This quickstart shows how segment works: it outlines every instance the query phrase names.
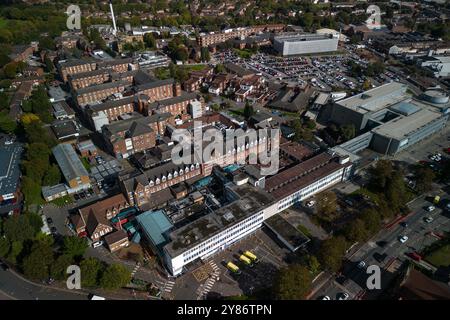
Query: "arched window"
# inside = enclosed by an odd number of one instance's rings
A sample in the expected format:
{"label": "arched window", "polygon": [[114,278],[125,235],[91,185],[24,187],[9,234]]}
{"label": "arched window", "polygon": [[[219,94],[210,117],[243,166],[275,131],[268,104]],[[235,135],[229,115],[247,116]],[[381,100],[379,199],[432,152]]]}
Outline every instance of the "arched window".
{"label": "arched window", "polygon": [[158,177],[156,180],[156,185],[159,185],[160,184],[160,180]]}
{"label": "arched window", "polygon": [[164,182],[167,180],[166,176],[164,175],[163,174],[161,181]]}
{"label": "arched window", "polygon": [[152,179],[149,183],[149,186],[152,187],[154,186],[154,183]]}
{"label": "arched window", "polygon": [[172,178],[173,177],[171,173],[169,173],[168,176],[168,180],[171,180]]}

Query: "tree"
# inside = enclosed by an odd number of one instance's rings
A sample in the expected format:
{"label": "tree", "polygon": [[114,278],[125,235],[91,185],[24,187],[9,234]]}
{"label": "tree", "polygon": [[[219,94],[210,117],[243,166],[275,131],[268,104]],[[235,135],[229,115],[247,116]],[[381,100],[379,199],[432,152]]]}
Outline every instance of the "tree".
{"label": "tree", "polygon": [[38,204],[42,201],[41,194],[41,188],[40,184],[34,181],[25,175],[22,179],[21,190],[24,195],[26,204],[28,206],[31,204]]}
{"label": "tree", "polygon": [[153,49],[156,48],[156,41],[152,33],[146,33],[144,36],[144,42],[147,48]]}
{"label": "tree", "polygon": [[247,120],[252,116],[253,116],[255,112],[252,105],[251,106],[249,102],[246,102],[244,109],[244,116],[246,120],[247,118]]}
{"label": "tree", "polygon": [[217,64],[215,67],[215,73],[221,73],[225,72],[225,68],[223,64]]}
{"label": "tree", "polygon": [[346,124],[348,125],[343,125],[340,130],[341,132],[342,137],[347,141],[354,138],[356,134],[356,129],[354,125],[352,124]]}
{"label": "tree", "polygon": [[52,164],[48,169],[44,176],[43,181],[43,185],[47,186],[51,186],[59,183],[61,179],[61,174],[59,168],[56,164]]}
{"label": "tree", "polygon": [[100,284],[102,288],[109,290],[113,290],[118,289],[127,285],[131,280],[131,274],[129,270],[125,266],[118,264],[109,265],[102,275],[100,280]]}
{"label": "tree", "polygon": [[35,231],[33,227],[30,223],[29,217],[26,215],[20,215],[18,216],[13,216],[7,219],[4,223],[3,230],[5,237],[11,241],[18,241],[22,242],[26,240],[31,239],[35,236]]}
{"label": "tree", "polygon": [[419,193],[423,193],[427,192],[431,190],[433,181],[436,177],[436,176],[433,170],[429,168],[418,168],[416,171],[415,176],[416,180],[416,184],[415,188]]}
{"label": "tree", "polygon": [[7,238],[1,237],[0,238],[0,257],[6,257],[10,251],[11,247],[11,243]]}
{"label": "tree", "polygon": [[94,258],[87,258],[80,263],[80,268],[82,276],[81,279],[81,283],[83,287],[94,287],[98,285],[101,274],[103,268],[102,264],[98,259]]}
{"label": "tree", "polygon": [[41,217],[39,214],[32,212],[28,212],[30,213],[25,213],[22,215],[26,215],[28,219],[29,223],[33,229],[35,235],[40,232],[41,228],[42,230],[43,222]]}
{"label": "tree", "polygon": [[307,266],[308,268],[311,272],[314,275],[319,273],[321,266],[319,261],[316,256],[312,255],[308,255],[307,260]]}
{"label": "tree", "polygon": [[361,219],[364,223],[364,225],[369,235],[372,235],[379,231],[381,227],[381,217],[379,212],[375,209],[365,209],[361,214]]}
{"label": "tree", "polygon": [[[5,133],[9,134],[15,131],[17,126],[15,121],[10,118],[6,111],[4,112],[0,112],[0,131]],[[1,100],[1,96],[0,98]]]}
{"label": "tree", "polygon": [[11,244],[10,250],[7,256],[6,257],[7,260],[14,264],[18,263],[17,262],[17,258],[21,253],[23,249],[23,242],[21,241],[13,241]]}
{"label": "tree", "polygon": [[312,276],[309,270],[305,267],[301,265],[291,265],[286,268],[284,268],[279,271],[274,284],[274,295],[276,299],[281,300],[298,300],[305,299],[307,295],[311,290]]}
{"label": "tree", "polygon": [[26,276],[32,279],[41,280],[46,280],[49,276],[49,267],[53,262],[53,252],[51,246],[44,242],[37,241],[33,243],[33,244],[29,255],[24,258],[22,267],[25,275]]}
{"label": "tree", "polygon": [[47,36],[43,37],[42,36],[39,40],[39,49],[42,50],[54,50],[55,48],[55,43],[53,39]]}
{"label": "tree", "polygon": [[360,219],[356,219],[352,221],[345,227],[344,232],[346,239],[351,242],[360,242],[367,239],[369,235],[369,234],[366,228],[364,221]]}
{"label": "tree", "polygon": [[76,236],[67,236],[65,237],[64,237],[62,250],[63,254],[68,255],[74,257],[79,257],[83,256],[88,246],[87,242],[84,238],[80,238]]}
{"label": "tree", "polygon": [[3,71],[6,77],[10,79],[16,78],[15,77],[17,73],[17,65],[15,62],[11,62],[9,63],[3,67]]}
{"label": "tree", "polygon": [[51,277],[57,280],[62,280],[66,279],[67,275],[67,268],[71,265],[73,264],[73,257],[69,255],[61,255],[51,264],[50,269],[50,273]]}
{"label": "tree", "polygon": [[208,48],[206,47],[202,47],[201,50],[201,60],[204,61],[209,62],[210,60],[210,53]]}
{"label": "tree", "polygon": [[335,193],[330,191],[324,191],[317,196],[317,211],[321,216],[326,218],[330,218],[336,213],[337,207],[337,197]]}
{"label": "tree", "polygon": [[347,246],[346,241],[344,237],[339,236],[337,237],[333,237],[323,241],[321,247],[319,251],[318,258],[322,265],[327,268],[336,273],[340,268],[342,264],[342,260],[344,256]]}

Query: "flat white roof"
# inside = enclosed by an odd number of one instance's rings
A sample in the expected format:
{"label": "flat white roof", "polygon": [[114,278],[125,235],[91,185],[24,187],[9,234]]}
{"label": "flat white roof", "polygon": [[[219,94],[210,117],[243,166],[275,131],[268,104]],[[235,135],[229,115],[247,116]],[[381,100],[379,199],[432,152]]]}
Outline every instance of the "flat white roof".
{"label": "flat white roof", "polygon": [[401,116],[389,122],[378,127],[373,129],[372,132],[391,138],[402,140],[408,137],[412,133],[417,130],[431,122],[441,117],[442,117],[442,113],[432,110],[422,105],[420,110],[408,116]]}
{"label": "flat white roof", "polygon": [[391,82],[345,99],[340,100],[335,103],[360,113],[375,112],[383,109],[402,100],[405,100],[405,94],[407,86],[398,82]]}

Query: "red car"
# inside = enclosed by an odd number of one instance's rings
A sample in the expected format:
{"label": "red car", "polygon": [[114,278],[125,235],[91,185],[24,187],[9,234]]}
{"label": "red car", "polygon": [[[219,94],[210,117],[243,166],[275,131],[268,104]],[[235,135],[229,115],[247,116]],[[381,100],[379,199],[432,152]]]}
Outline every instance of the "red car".
{"label": "red car", "polygon": [[408,253],[408,256],[414,260],[417,261],[421,261],[422,259],[422,255],[421,257],[418,253],[414,252],[410,252],[412,253]]}
{"label": "red car", "polygon": [[450,154],[450,148],[444,148],[444,152],[448,154]]}

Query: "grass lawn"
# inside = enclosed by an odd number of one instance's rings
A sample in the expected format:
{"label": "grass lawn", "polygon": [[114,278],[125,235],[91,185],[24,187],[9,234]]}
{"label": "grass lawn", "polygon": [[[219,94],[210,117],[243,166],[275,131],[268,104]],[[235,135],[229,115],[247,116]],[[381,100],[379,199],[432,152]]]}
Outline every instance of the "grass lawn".
{"label": "grass lawn", "polygon": [[86,170],[90,171],[91,167],[91,166],[87,158],[84,157],[81,159],[83,164],[86,169]]}
{"label": "grass lawn", "polygon": [[448,244],[433,252],[426,257],[426,260],[435,266],[438,267],[442,266],[445,267],[450,265],[450,244]]}
{"label": "grass lawn", "polygon": [[58,207],[62,207],[68,204],[74,203],[73,202],[73,200],[71,196],[67,195],[66,196],[59,198],[56,199],[51,201],[50,203],[51,203]]}

